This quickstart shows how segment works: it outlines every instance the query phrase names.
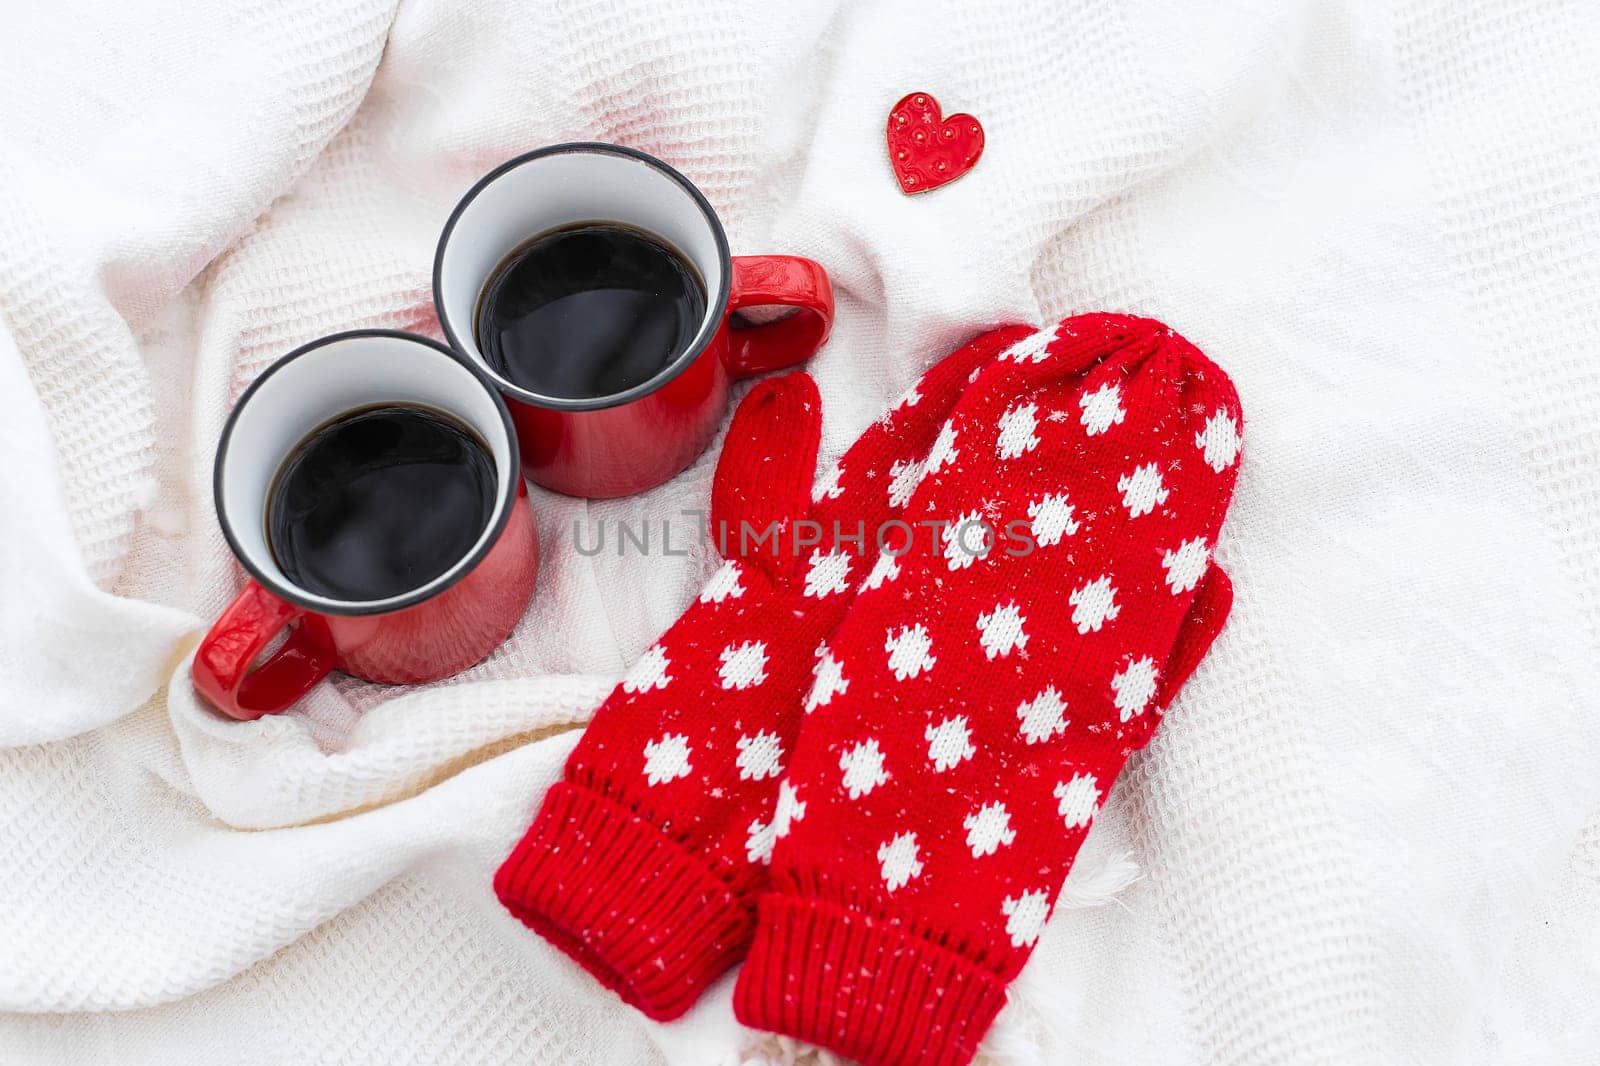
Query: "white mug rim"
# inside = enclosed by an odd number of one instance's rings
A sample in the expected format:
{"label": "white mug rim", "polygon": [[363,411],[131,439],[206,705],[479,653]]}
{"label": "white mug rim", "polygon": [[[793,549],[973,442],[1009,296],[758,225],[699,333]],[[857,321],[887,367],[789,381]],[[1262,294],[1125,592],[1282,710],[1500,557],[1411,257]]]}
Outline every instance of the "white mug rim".
{"label": "white mug rim", "polygon": [[[239,396],[222,428],[213,465],[213,501],[218,523],[232,554],[253,579],[283,600],[314,614],[329,616],[358,616],[388,614],[421,604],[445,592],[470,574],[498,543],[516,505],[521,482],[520,451],[510,413],[493,380],[467,356],[432,338],[401,330],[370,328],[343,331],[325,335],[299,346],[270,364]],[[234,430],[243,411],[266,382],[300,357],[321,348],[356,338],[385,338],[422,345],[447,357],[467,371],[484,387],[498,413],[508,446],[508,467],[496,490],[496,516],[491,527],[472,549],[443,574],[413,590],[380,600],[354,601],[312,595],[257,564],[239,538],[225,504],[225,469]]]}
{"label": "white mug rim", "polygon": [[[657,157],[631,147],[603,142],[566,142],[530,150],[505,161],[481,177],[455,204],[436,245],[432,282],[436,315],[449,346],[488,376],[503,394],[529,406],[562,411],[591,411],[623,406],[653,393],[677,377],[704,353],[722,327],[731,291],[732,258],[722,222],[702,192],[680,172]],[[621,156],[647,165],[682,188],[699,210],[710,231],[721,267],[717,293],[707,293],[708,313],[693,341],[670,363],[647,380],[622,391],[601,396],[572,398],[539,394],[505,379],[483,360],[470,357],[450,319],[443,294],[442,277],[446,249],[466,208],[488,187],[513,170],[537,160],[560,154],[591,154]],[[598,217],[591,221],[611,221]]]}

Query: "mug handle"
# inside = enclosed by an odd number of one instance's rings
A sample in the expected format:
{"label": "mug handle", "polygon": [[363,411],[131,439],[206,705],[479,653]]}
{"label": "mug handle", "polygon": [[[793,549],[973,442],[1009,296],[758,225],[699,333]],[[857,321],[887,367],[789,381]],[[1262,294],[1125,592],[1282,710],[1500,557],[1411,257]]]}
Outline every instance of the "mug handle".
{"label": "mug handle", "polygon": [[808,258],[780,255],[732,257],[729,313],[760,305],[782,305],[796,307],[796,313],[766,324],[729,323],[729,348],[725,361],[728,371],[737,379],[796,365],[813,355],[828,338],[834,319],[834,299],[830,280],[822,265]]}
{"label": "mug handle", "polygon": [[[255,580],[250,580],[201,641],[190,670],[195,688],[227,716],[246,721],[287,709],[334,669],[336,655],[330,630],[324,618],[276,597]],[[250,668],[265,647],[286,627],[292,627],[285,642],[255,669]]]}

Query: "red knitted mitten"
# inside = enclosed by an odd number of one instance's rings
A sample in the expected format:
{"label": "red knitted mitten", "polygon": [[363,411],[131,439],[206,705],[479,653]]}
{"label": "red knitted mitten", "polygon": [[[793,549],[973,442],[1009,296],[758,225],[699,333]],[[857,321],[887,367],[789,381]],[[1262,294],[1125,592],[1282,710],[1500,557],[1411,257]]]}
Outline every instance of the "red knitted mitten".
{"label": "red knitted mitten", "polygon": [[1233,384],[1207,357],[1160,323],[1124,316],[1073,317],[1018,344],[976,379],[951,416],[953,462],[923,480],[908,508],[906,520],[943,525],[902,559],[883,558],[828,644],[833,667],[813,695],[785,781],[769,889],[760,899],[757,935],[736,988],[735,1009],[742,1022],[832,1048],[869,1066],[956,1066],[969,1062],[1039,934],[1091,821],[1129,754],[1149,739],[1165,707],[1219,631],[1232,599],[1227,577],[1209,561],[1234,486],[1241,416]]}
{"label": "red knitted mitten", "polygon": [[[495,876],[495,891],[509,910],[649,1016],[666,1021],[686,1011],[703,989],[744,954],[753,931],[756,892],[765,881],[780,776],[791,752],[814,669],[827,672],[815,651],[841,619],[876,549],[875,528],[903,509],[923,469],[948,462],[936,435],[974,372],[1029,330],[1014,326],[984,335],[932,367],[899,405],[868,429],[812,491],[822,414],[814,383],[802,373],[764,382],[752,389],[734,416],[714,480],[711,518],[726,562],[681,617],[642,658],[599,709],[528,831]],[[835,525],[848,537],[865,529],[862,541],[836,538]]]}

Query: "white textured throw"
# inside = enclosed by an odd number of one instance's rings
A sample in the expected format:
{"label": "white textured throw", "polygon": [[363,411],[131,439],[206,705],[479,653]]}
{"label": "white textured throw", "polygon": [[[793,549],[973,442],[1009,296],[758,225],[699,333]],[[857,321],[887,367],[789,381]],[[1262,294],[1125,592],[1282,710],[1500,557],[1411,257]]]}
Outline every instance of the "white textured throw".
{"label": "white textured throw", "polygon": [[[229,404],[267,363],[319,333],[362,325],[433,329],[428,288],[434,238],[474,177],[517,151],[572,138],[622,141],[664,157],[698,182],[722,213],[736,251],[810,254],[831,269],[840,301],[835,338],[816,360],[830,459],[930,362],[987,325],[1104,307],[1165,318],[1231,371],[1249,418],[1245,465],[1220,554],[1239,592],[1231,624],[1101,818],[1048,932],[984,1049],[990,1063],[1554,1063],[1600,1055],[1600,109],[1600,10],[1591,0],[1197,3],[1187,0],[514,2],[510,0],[63,0],[11,12],[0,49],[0,1063],[714,1064],[812,1062],[816,1052],[736,1027],[725,981],[680,1024],[651,1026],[498,908],[489,883],[597,701],[693,594],[713,559],[576,554],[573,521],[659,520],[705,504],[715,455],[643,498],[600,504],[534,493],[547,557],[536,602],[511,643],[462,678],[410,691],[334,678],[292,715],[247,724],[219,719],[191,695],[186,657],[240,581],[211,512],[211,456]],[[989,148],[972,175],[922,198],[903,197],[886,166],[882,127],[892,102],[918,88],[984,121]]]}

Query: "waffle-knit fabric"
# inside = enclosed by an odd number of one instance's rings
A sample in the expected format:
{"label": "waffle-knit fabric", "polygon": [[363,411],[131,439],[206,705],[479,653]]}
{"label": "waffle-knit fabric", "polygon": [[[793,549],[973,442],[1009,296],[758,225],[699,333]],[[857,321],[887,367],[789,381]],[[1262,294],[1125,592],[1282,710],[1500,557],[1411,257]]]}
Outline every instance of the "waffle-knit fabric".
{"label": "waffle-knit fabric", "polygon": [[[1051,920],[979,1054],[990,1065],[1580,1062],[1600,1041],[1600,716],[1600,368],[1590,339],[1600,334],[1600,10],[1585,0],[1413,0],[1226,5],[1076,0],[847,4],[730,0],[521,4],[498,0],[122,0],[32,4],[0,34],[0,930],[0,1062],[189,1066],[380,1062],[494,1066],[813,1066],[816,1050],[735,1024],[723,983],[675,1026],[655,1026],[503,912],[490,884],[594,709],[721,565],[712,552],[661,553],[660,524],[706,506],[716,451],[650,494],[603,502],[534,491],[544,565],[533,607],[506,647],[462,677],[413,689],[335,677],[277,722],[222,723],[188,692],[185,654],[241,581],[210,511],[210,456],[230,402],[275,357],[320,333],[356,325],[430,329],[432,243],[456,199],[486,168],[530,147],[578,138],[622,141],[659,155],[697,182],[724,219],[733,252],[809,254],[829,267],[840,306],[832,341],[808,366],[825,400],[824,461],[837,457],[933,360],[990,325],[1112,307],[1160,317],[1225,362],[1250,414],[1250,446],[1221,550],[1239,592],[1225,632],[1097,817]],[[921,89],[986,124],[990,149],[960,182],[912,200],[895,188],[881,141],[887,107]],[[617,553],[618,524],[652,529],[652,553]]]}

